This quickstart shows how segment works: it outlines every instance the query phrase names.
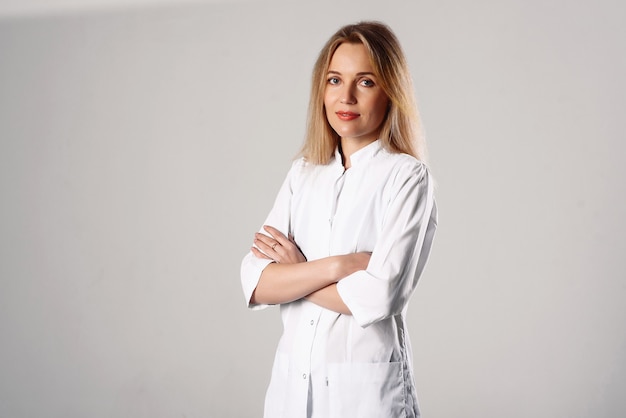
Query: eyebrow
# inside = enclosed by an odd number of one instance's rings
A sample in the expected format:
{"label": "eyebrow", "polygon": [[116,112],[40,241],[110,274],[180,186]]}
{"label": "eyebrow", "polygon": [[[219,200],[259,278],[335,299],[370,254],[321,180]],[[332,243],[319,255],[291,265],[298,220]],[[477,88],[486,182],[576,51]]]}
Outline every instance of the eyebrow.
{"label": "eyebrow", "polygon": [[[375,74],[371,72],[360,72],[355,75],[359,76],[362,76],[366,75],[371,76],[375,76]],[[341,73],[335,70],[330,70],[326,73],[328,74],[332,74],[341,75]]]}

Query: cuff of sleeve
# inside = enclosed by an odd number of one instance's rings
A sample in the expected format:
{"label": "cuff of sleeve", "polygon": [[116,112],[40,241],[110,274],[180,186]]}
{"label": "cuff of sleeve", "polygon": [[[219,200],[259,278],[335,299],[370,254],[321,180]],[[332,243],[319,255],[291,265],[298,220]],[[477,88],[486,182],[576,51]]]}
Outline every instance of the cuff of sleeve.
{"label": "cuff of sleeve", "polygon": [[368,307],[365,301],[370,299],[363,293],[368,291],[363,287],[364,275],[368,276],[367,272],[363,270],[355,272],[341,280],[337,284],[337,291],[342,300],[350,310],[354,319],[360,327],[365,328],[369,326],[380,319],[372,307]]}
{"label": "cuff of sleeve", "polygon": [[254,304],[250,302],[253,293],[256,288],[262,272],[267,266],[273,262],[272,260],[262,259],[256,257],[250,252],[243,259],[241,267],[241,281],[244,295],[247,307],[253,310],[258,310],[266,308],[271,305],[263,304]]}

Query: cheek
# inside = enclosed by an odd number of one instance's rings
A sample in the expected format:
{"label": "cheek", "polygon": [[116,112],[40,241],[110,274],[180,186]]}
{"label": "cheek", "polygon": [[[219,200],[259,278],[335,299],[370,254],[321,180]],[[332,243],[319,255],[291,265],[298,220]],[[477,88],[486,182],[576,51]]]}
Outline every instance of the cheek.
{"label": "cheek", "polygon": [[378,100],[373,103],[372,108],[374,109],[373,113],[375,118],[378,119],[382,121],[384,118],[386,114],[387,110],[387,101],[385,100]]}
{"label": "cheek", "polygon": [[333,95],[331,91],[327,90],[326,90],[323,97],[324,105],[326,106],[330,106],[333,102]]}
{"label": "cheek", "polygon": [[383,100],[379,101],[378,110],[378,111],[382,116],[383,120],[386,115],[389,107],[389,100],[385,97]]}

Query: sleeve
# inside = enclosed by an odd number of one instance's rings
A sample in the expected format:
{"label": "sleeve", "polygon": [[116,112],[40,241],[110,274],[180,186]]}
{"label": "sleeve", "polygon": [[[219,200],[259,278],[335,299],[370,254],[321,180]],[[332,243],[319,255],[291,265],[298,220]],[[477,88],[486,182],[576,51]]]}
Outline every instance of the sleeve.
{"label": "sleeve", "polygon": [[[290,231],[290,211],[293,182],[300,165],[298,159],[292,166],[287,175],[279,191],[272,208],[263,225],[270,225],[276,228],[287,236]],[[242,286],[245,299],[248,307],[252,309],[263,309],[270,305],[258,304],[251,304],[250,301],[253,293],[256,288],[262,272],[273,261],[271,260],[257,258],[250,250],[242,260],[240,273]],[[262,228],[258,231],[267,234]]]}
{"label": "sleeve", "polygon": [[406,306],[415,288],[428,258],[437,225],[437,209],[433,194],[433,185],[428,171],[423,164],[419,163],[408,170],[404,170],[396,176],[396,191],[390,202],[385,215],[381,232],[373,250],[367,269],[355,272],[338,282],[337,289],[339,294],[352,313],[357,323],[364,328],[383,319],[400,313]]}

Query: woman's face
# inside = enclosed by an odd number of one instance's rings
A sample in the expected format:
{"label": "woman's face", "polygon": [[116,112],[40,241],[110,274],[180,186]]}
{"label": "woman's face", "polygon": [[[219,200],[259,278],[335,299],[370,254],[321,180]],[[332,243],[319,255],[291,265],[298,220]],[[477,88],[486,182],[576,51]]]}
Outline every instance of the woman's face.
{"label": "woman's face", "polygon": [[386,115],[389,99],[380,86],[369,59],[368,53],[362,44],[343,43],[337,49],[332,57],[327,74],[327,80],[324,95],[324,101],[326,116],[331,126],[341,138],[353,140],[366,144],[378,139],[381,127]]}

